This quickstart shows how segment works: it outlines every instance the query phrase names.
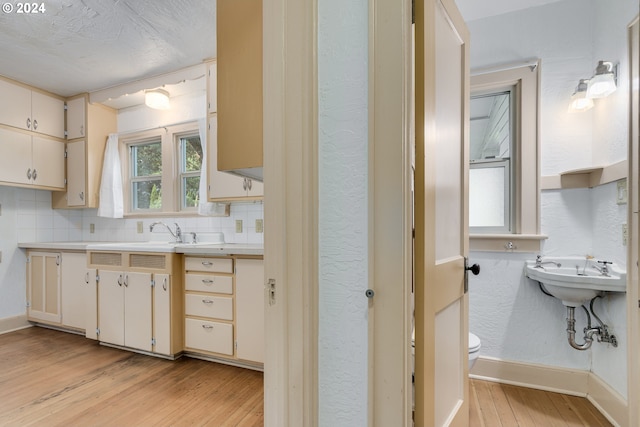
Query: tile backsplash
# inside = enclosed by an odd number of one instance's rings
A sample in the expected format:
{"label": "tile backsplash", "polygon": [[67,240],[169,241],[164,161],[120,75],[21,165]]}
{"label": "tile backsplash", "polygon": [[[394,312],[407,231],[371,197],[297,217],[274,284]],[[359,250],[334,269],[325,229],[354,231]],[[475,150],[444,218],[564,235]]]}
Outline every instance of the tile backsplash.
{"label": "tile backsplash", "polygon": [[[227,243],[263,244],[263,232],[256,232],[256,220],[263,219],[263,202],[254,202],[232,203],[229,217],[184,217],[134,218],[116,219],[97,217],[97,209],[51,209],[51,192],[47,191],[26,189],[15,189],[16,228],[19,242],[74,241],[138,241],[157,240],[159,233],[169,234],[160,229],[154,231],[153,236],[149,231],[149,225],[156,221],[162,221],[174,228],[174,223],[178,222],[183,232],[196,232],[204,238],[207,232],[223,232]],[[237,229],[237,220],[242,220],[242,232]],[[142,233],[138,233],[138,222],[143,222]]]}

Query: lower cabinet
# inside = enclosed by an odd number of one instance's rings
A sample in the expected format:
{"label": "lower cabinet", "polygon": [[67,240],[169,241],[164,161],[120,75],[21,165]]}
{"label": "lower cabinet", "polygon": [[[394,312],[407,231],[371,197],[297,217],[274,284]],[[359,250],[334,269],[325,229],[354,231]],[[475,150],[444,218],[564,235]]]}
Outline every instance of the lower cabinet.
{"label": "lower cabinet", "polygon": [[98,339],[102,342],[173,357],[183,351],[183,309],[181,275],[174,276],[173,272],[180,269],[180,256],[170,253],[89,252],[89,266],[97,268],[98,274]]}
{"label": "lower cabinet", "polygon": [[261,365],[264,361],[264,311],[263,260],[256,258],[228,257],[207,257],[185,256],[185,350],[192,353],[199,353],[213,356],[219,359],[227,359],[254,365]]}
{"label": "lower cabinet", "polygon": [[60,324],[61,318],[61,270],[60,266],[61,262],[61,257],[60,253],[54,252],[49,252],[29,251],[27,255],[27,316],[29,320],[54,324]]}

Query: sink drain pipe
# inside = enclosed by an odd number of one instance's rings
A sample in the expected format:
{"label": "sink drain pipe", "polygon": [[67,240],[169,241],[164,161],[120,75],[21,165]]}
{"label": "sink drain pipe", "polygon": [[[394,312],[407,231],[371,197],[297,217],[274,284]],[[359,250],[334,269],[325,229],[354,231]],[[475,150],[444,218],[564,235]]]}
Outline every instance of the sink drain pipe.
{"label": "sink drain pipe", "polygon": [[591,328],[590,321],[590,315],[589,318],[589,324],[587,328],[585,328],[585,333],[584,338],[585,342],[582,344],[578,344],[575,339],[575,333],[576,335],[575,326],[575,307],[567,306],[567,327],[568,341],[571,346],[575,349],[580,350],[586,350],[590,348],[593,342],[593,335],[599,334],[600,331],[599,328]]}

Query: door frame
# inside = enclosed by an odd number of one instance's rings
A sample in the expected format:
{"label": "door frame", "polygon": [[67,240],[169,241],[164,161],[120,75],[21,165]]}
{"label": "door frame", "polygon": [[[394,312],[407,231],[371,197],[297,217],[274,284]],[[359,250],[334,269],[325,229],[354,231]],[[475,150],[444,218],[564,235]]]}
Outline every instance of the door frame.
{"label": "door frame", "polygon": [[[263,0],[263,96],[265,203],[265,299],[269,301],[272,281],[275,287],[275,303],[265,305],[265,365],[264,388],[265,426],[312,426],[318,423],[318,217],[317,0]],[[403,0],[401,5],[383,0],[369,0],[369,269],[369,287],[377,292],[369,311],[368,426],[398,425],[400,418],[406,426],[411,425],[411,356],[410,345],[411,323],[410,297],[411,287],[411,241],[410,196],[411,163],[409,113],[411,20],[411,0]]]}

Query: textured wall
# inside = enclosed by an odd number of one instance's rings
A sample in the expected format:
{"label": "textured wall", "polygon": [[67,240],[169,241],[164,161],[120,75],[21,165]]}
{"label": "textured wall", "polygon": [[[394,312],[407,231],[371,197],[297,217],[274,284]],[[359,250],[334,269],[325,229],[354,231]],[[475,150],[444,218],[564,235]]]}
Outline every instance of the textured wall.
{"label": "textured wall", "polygon": [[367,211],[367,156],[368,14],[368,1],[318,0],[318,85],[319,107],[319,332],[318,376],[319,386],[319,426],[367,426],[367,300],[363,293],[368,288]]}
{"label": "textured wall", "polygon": [[[637,12],[637,2],[630,0],[610,2],[567,0],[548,5],[470,22],[472,69],[537,58],[542,58],[540,135],[542,176],[573,169],[605,164],[626,158],[626,102],[624,86],[610,98],[596,101],[596,108],[581,114],[567,114],[569,99],[579,79],[590,77],[599,58],[625,62],[626,25]],[[624,296],[611,296],[596,303],[596,311],[619,338],[619,348],[596,343],[591,350],[582,352],[570,348],[566,341],[566,310],[560,302],[541,293],[536,284],[523,276],[524,260],[534,258],[536,254],[475,253],[471,253],[471,261],[482,264],[482,274],[470,281],[470,327],[482,340],[482,354],[489,357],[594,371],[621,394],[626,396],[626,311]],[[542,252],[549,256],[582,256],[588,254],[626,264],[626,248],[622,245],[621,224],[626,222],[626,206],[615,203],[616,183],[611,183],[597,188],[544,191],[541,196],[541,215],[542,233],[549,235]],[[581,312],[577,314],[578,328],[585,327],[585,317]]]}

